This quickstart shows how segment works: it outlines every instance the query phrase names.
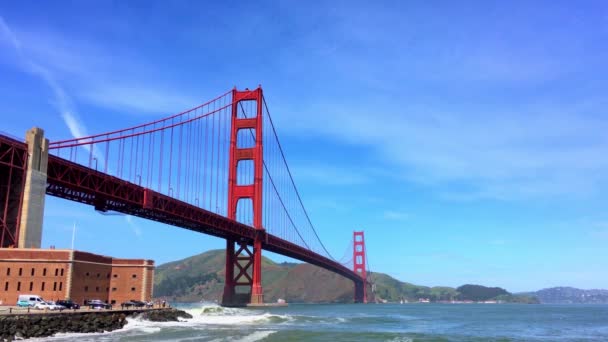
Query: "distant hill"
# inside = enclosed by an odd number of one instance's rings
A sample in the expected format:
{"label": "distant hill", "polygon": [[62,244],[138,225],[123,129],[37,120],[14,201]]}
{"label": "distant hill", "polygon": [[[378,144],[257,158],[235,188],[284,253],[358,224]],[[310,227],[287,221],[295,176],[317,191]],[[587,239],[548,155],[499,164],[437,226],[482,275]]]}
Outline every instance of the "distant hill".
{"label": "distant hill", "polygon": [[597,289],[587,290],[579,289],[571,287],[555,287],[543,289],[535,292],[524,293],[526,295],[534,296],[539,299],[541,303],[548,304],[608,304],[608,290]]}
{"label": "distant hill", "polygon": [[491,300],[499,296],[510,295],[507,291],[501,288],[495,287],[486,287],[478,285],[472,285],[468,284],[459,287],[456,289],[459,293],[458,298],[460,300],[483,301]]}
{"label": "distant hill", "polygon": [[[265,300],[271,303],[281,298],[291,302],[353,302],[353,285],[351,281],[334,273],[306,263],[276,263],[269,259],[263,257],[262,278]],[[214,301],[220,299],[223,291],[225,250],[213,250],[181,260],[160,265],[155,270],[154,297],[168,297],[175,301],[188,302],[204,300]],[[449,287],[427,287],[399,281],[385,274],[374,272],[371,278],[375,285],[376,299],[397,302],[401,300],[416,301],[423,298],[433,301],[470,300],[483,300],[494,299],[510,302],[535,303],[535,298],[513,295],[501,288],[488,288],[477,285],[465,285],[456,289]]]}
{"label": "distant hill", "polygon": [[[336,274],[309,264],[287,263],[276,263],[263,256],[262,273],[262,282],[265,300],[269,302],[275,301],[279,298],[285,299],[290,302],[345,302],[352,301],[353,295],[352,282]],[[213,301],[221,299],[224,283],[225,250],[213,250],[181,260],[160,265],[155,270],[154,297],[169,297],[176,301],[186,302],[199,301],[203,299]]]}

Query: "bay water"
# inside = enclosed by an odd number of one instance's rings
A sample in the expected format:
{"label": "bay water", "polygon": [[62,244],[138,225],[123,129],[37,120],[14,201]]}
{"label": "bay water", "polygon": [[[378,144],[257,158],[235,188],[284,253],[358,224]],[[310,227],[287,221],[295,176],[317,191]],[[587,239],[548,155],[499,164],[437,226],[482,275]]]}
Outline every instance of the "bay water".
{"label": "bay water", "polygon": [[62,334],[39,340],[50,341],[238,341],[243,342],[266,341],[391,341],[395,342],[440,341],[608,341],[608,305],[535,305],[513,304],[330,304],[326,305],[310,304],[291,304],[287,307],[259,309],[224,308],[215,304],[199,303],[174,305],[194,315],[192,319],[181,322],[150,322],[135,318],[128,318],[129,322],[123,329],[113,332],[93,334]]}

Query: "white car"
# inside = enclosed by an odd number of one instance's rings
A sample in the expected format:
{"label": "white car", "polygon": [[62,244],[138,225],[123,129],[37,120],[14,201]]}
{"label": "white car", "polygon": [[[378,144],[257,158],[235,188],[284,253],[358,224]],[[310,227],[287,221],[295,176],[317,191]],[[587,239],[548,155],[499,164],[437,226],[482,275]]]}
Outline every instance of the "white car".
{"label": "white car", "polygon": [[65,307],[61,305],[52,304],[47,302],[40,302],[42,303],[37,303],[34,307],[35,309],[42,310],[46,309],[51,310],[57,310],[61,311],[61,310],[65,309]]}

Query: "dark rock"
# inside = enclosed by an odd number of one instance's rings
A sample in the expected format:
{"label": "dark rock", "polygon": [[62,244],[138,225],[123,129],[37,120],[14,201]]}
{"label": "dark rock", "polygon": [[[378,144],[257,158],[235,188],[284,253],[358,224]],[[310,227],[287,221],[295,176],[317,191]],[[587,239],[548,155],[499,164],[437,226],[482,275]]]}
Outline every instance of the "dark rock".
{"label": "dark rock", "polygon": [[181,310],[173,309],[166,309],[164,310],[160,310],[148,311],[141,314],[140,317],[147,320],[155,322],[179,321],[179,318],[193,318],[190,314]]}
{"label": "dark rock", "polygon": [[68,333],[83,333],[111,331],[122,328],[128,323],[126,319],[129,316],[140,316],[144,319],[160,322],[169,321],[179,321],[179,318],[192,318],[192,316],[183,311],[170,308],[164,309],[117,312],[83,312],[49,313],[50,314],[39,313],[27,315],[6,315],[0,316],[0,342],[7,341],[13,341],[15,338],[22,339],[51,336],[59,332]]}

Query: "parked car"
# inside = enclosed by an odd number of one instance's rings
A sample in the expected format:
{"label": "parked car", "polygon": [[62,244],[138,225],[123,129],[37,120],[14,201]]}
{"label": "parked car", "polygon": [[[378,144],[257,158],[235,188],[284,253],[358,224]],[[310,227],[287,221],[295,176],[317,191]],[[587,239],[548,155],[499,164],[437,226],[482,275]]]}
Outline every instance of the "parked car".
{"label": "parked car", "polygon": [[56,304],[61,305],[68,309],[80,309],[80,305],[68,299],[69,300],[58,300]]}
{"label": "parked car", "polygon": [[136,307],[136,303],[135,303],[132,301],[129,301],[121,303],[121,307],[123,308],[127,308]]}
{"label": "parked car", "polygon": [[146,302],[135,300],[130,300],[130,302],[134,303],[134,307],[140,308],[146,306]]}
{"label": "parked car", "polygon": [[104,302],[100,300],[96,299],[92,300],[90,300],[86,301],[86,305],[89,306],[90,309],[111,309],[112,307],[111,305]]}
{"label": "parked car", "polygon": [[141,301],[135,300],[130,301],[136,304],[134,305],[137,307],[143,307],[150,308],[154,306],[154,304],[153,302]]}
{"label": "parked car", "polygon": [[45,302],[41,302],[36,304],[35,304],[34,308],[40,310],[48,309],[49,310],[57,310],[61,311],[65,309],[65,307],[61,305],[54,304]]}
{"label": "parked car", "polygon": [[17,306],[22,307],[35,307],[36,304],[45,302],[43,298],[38,295],[28,294],[22,294],[24,295],[19,295],[17,303]]}

